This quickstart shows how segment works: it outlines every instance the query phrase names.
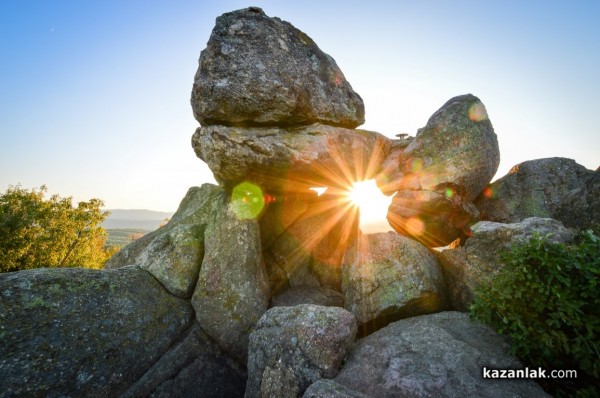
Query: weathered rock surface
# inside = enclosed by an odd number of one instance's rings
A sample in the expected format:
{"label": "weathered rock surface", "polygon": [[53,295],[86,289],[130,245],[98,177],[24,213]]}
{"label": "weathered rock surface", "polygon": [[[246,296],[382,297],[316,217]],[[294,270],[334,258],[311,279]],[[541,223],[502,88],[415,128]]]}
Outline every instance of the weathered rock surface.
{"label": "weathered rock surface", "polygon": [[342,361],[356,334],[356,320],[352,314],[339,307],[326,307],[311,305],[301,305],[292,307],[275,307],[266,312],[257,324],[255,330],[250,337],[248,365],[248,379],[245,396],[249,398],[254,397],[293,397],[300,396],[315,381],[322,378],[331,378],[335,376]]}
{"label": "weathered rock surface", "polygon": [[484,106],[477,97],[468,94],[452,98],[431,116],[426,126],[419,130],[416,136],[406,147],[392,151],[377,178],[378,185],[387,195],[397,191],[388,213],[388,221],[397,232],[411,236],[429,246],[445,246],[468,231],[468,227],[478,220],[478,213],[472,202],[482,191],[494,175],[499,164],[499,149],[495,133]]}
{"label": "weathered rock surface", "polygon": [[561,201],[561,205],[558,210],[554,213],[555,218],[563,222],[568,227],[583,229],[600,226],[600,168],[587,178],[584,186],[573,190]]}
{"label": "weathered rock surface", "polygon": [[414,180],[421,190],[435,190],[440,184],[456,186],[465,200],[472,201],[478,196],[496,173],[500,158],[497,138],[484,105],[477,97],[469,94],[452,98],[430,117],[425,127],[421,128],[412,142],[404,149],[400,161],[402,165],[405,179]]}
{"label": "weathered rock surface", "polygon": [[245,389],[245,375],[232,360],[223,355],[221,351],[201,330],[198,324],[194,322],[184,338],[172,347],[133,385],[121,396],[130,398],[137,397],[180,397],[184,398],[223,397],[242,397]]}
{"label": "weathered rock surface", "polygon": [[421,316],[398,321],[358,341],[349,355],[343,368],[334,380],[344,386],[372,397],[433,397],[544,397],[548,396],[537,384],[529,380],[495,380],[482,378],[482,368],[522,368],[521,364],[509,352],[509,344],[487,326],[470,321],[467,314],[455,312],[444,312],[436,314]]}
{"label": "weathered rock surface", "polygon": [[441,192],[418,190],[400,190],[393,198],[388,211],[387,219],[394,230],[404,235],[412,237],[428,247],[442,247],[457,239],[469,234],[471,225],[478,221],[479,217],[478,209],[470,202],[464,200],[453,186],[440,187]]}
{"label": "weathered rock surface", "polygon": [[197,156],[207,163],[220,185],[232,187],[244,181],[251,181],[267,191],[280,192],[324,186],[339,187],[347,186],[354,181],[371,178],[378,172],[378,167],[389,152],[389,140],[380,134],[364,130],[355,130],[318,124],[314,124],[307,126],[290,128],[272,127],[259,127],[247,128],[216,125],[204,126],[197,129],[192,138],[192,145]]}
{"label": "weathered rock surface", "polygon": [[[529,217],[543,217],[554,218],[570,225],[570,217],[579,212],[578,206],[586,207],[583,203],[579,204],[568,197],[573,193],[575,197],[584,197],[586,190],[585,185],[594,172],[578,164],[573,159],[559,158],[547,158],[523,162],[513,167],[507,175],[490,184],[475,202],[480,211],[482,220],[486,220],[507,223],[517,222]],[[562,206],[562,217],[558,217]],[[592,198],[591,203],[598,202]],[[576,206],[570,208],[566,206]]]}
{"label": "weathered rock surface", "polygon": [[362,235],[356,245],[349,249],[344,258],[342,291],[345,297],[345,307],[356,316],[362,334],[367,334],[384,326],[390,322],[403,318],[439,311],[444,307],[445,291],[442,271],[434,255],[418,242],[393,232]]}
{"label": "weathered rock surface", "polygon": [[329,379],[320,379],[311,385],[304,393],[303,398],[370,398],[363,394],[337,383],[333,380]]}
{"label": "weathered rock surface", "polygon": [[353,128],[364,123],[364,104],[359,95],[354,92],[332,57],[322,52],[312,39],[287,22],[266,16],[260,8],[252,7],[220,15],[217,20],[205,50],[200,54],[199,67],[194,80],[191,102],[195,118],[204,126],[217,124],[228,125],[299,125],[317,122]]}
{"label": "weathered rock surface", "polygon": [[197,319],[204,331],[212,338],[229,354],[241,362],[245,364],[248,348],[248,337],[254,325],[268,307],[270,295],[267,276],[261,253],[259,225],[256,219],[240,219],[234,211],[235,203],[230,204],[228,199],[224,194],[215,208],[212,221],[206,227],[204,244],[205,252],[196,287],[192,299],[192,304],[195,310]]}
{"label": "weathered rock surface", "polygon": [[448,288],[448,295],[454,309],[467,312],[473,299],[475,289],[486,283],[490,283],[503,267],[501,260],[501,253],[517,243],[522,242],[532,237],[534,233],[549,237],[553,241],[565,243],[573,239],[572,233],[558,221],[546,218],[528,218],[519,223],[507,224],[485,221],[479,222],[472,227],[473,236],[467,239],[464,246],[445,250],[438,256],[443,269]]}
{"label": "weathered rock surface", "polygon": [[106,263],[105,268],[111,269],[134,265],[146,270],[159,280],[171,293],[179,297],[190,298],[196,284],[204,252],[204,231],[207,224],[211,219],[215,204],[224,194],[223,189],[210,184],[205,184],[200,187],[193,187],[188,190],[177,211],[166,225],[159,229],[144,236],[128,245],[116,254]]}
{"label": "weathered rock surface", "polygon": [[118,396],[143,376],[149,367],[160,359],[193,323],[193,310],[188,301],[172,296],[147,272],[135,267],[127,267],[116,270],[58,269],[39,269],[0,274],[0,386],[0,391],[8,396]]}
{"label": "weathered rock surface", "polygon": [[277,295],[272,298],[271,307],[286,306],[294,306],[304,304],[311,304],[325,306],[344,307],[344,296],[338,292],[330,289],[313,286],[296,286],[288,289]]}

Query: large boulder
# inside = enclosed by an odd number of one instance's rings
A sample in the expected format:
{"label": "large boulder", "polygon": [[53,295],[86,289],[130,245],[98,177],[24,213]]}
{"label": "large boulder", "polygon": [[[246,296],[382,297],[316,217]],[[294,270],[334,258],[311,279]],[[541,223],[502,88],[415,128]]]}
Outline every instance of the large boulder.
{"label": "large boulder", "polygon": [[600,168],[587,177],[584,187],[573,189],[561,202],[561,206],[554,214],[555,218],[563,222],[565,226],[579,229],[596,228],[600,228]]}
{"label": "large boulder", "polygon": [[244,218],[245,211],[240,211],[240,205],[244,206],[243,199],[232,200],[226,195],[222,195],[215,207],[215,211],[205,229],[204,256],[198,279],[192,299],[197,319],[204,331],[212,338],[229,354],[242,363],[246,362],[248,346],[248,337],[255,323],[268,308],[270,294],[267,276],[262,256],[258,221],[254,218]]}
{"label": "large boulder", "polygon": [[528,218],[519,223],[507,224],[485,221],[479,222],[472,227],[472,236],[466,240],[464,246],[443,250],[439,256],[440,263],[442,266],[447,285],[449,298],[454,309],[462,311],[468,311],[474,297],[474,291],[484,284],[490,283],[503,267],[500,255],[514,245],[529,239],[536,233],[542,236],[546,236],[552,241],[563,243],[569,242],[573,237],[571,231],[567,229],[558,221],[547,218]]}
{"label": "large boulder", "polygon": [[392,151],[377,179],[382,190],[388,194],[398,191],[389,209],[388,220],[396,231],[411,236],[429,246],[445,246],[468,231],[468,227],[477,221],[477,211],[471,202],[479,195],[495,174],[500,160],[498,142],[484,105],[477,97],[469,94],[452,98],[431,116],[426,126],[420,129],[415,137],[404,149]]}
{"label": "large boulder", "polygon": [[371,397],[485,397],[544,397],[549,396],[532,380],[482,379],[482,369],[512,369],[523,368],[518,360],[510,354],[509,344],[489,327],[469,320],[468,314],[454,312],[443,312],[437,314],[415,317],[398,321],[358,341],[349,355],[344,366],[334,380],[343,386]]}
{"label": "large boulder", "polygon": [[389,152],[389,140],[381,134],[364,130],[354,130],[320,124],[313,124],[308,126],[289,128],[277,127],[231,127],[220,125],[203,126],[197,129],[192,138],[192,145],[197,156],[207,163],[219,183],[227,187],[233,187],[242,182],[249,181],[270,192],[291,191],[313,187],[348,187],[354,181],[372,178],[378,171],[378,167]]}
{"label": "large boulder", "polygon": [[445,297],[444,281],[442,271],[434,255],[418,242],[393,232],[362,235],[355,245],[349,249],[344,258],[342,290],[345,296],[345,307],[356,316],[361,334],[367,334],[384,326],[390,322],[403,318],[439,311],[443,308]]}
{"label": "large boulder", "polygon": [[436,190],[436,186],[450,184],[456,187],[465,200],[472,201],[478,196],[496,173],[500,159],[497,138],[484,105],[477,97],[468,94],[452,98],[430,117],[425,127],[419,129],[416,136],[404,150],[400,160],[405,179],[413,179],[418,185],[420,190]]}
{"label": "large boulder", "polygon": [[191,102],[195,117],[203,126],[216,124],[227,125],[304,125],[316,122],[353,128],[364,123],[364,107],[362,99],[352,89],[333,58],[321,51],[312,39],[289,23],[276,18],[269,18],[260,8],[251,7],[221,15],[217,20],[205,50],[200,54],[199,67],[194,80]]}
{"label": "large boulder", "polygon": [[255,330],[250,337],[248,368],[248,379],[245,397],[293,397],[300,396],[313,383],[319,379],[334,377],[356,335],[356,320],[352,314],[339,307],[325,307],[306,304],[292,307],[275,307],[266,312],[257,324]]}
{"label": "large boulder", "polygon": [[126,267],[116,270],[62,269],[38,269],[0,274],[0,390],[3,396],[88,396],[92,397],[119,396],[140,379],[154,363],[160,360],[194,323],[193,310],[188,301],[169,294],[155,278],[147,272],[136,267]]}
{"label": "large boulder", "polygon": [[131,265],[135,265],[150,272],[159,281],[173,294],[179,297],[190,298],[196,284],[204,252],[204,233],[207,223],[211,220],[215,204],[224,194],[223,189],[210,184],[205,184],[200,187],[191,187],[181,202],[177,211],[166,225],[129,244],[116,254],[106,263],[105,268],[113,269]]}
{"label": "large boulder", "polygon": [[[572,214],[580,213],[578,207],[588,207],[585,203],[578,204],[578,197],[586,196],[586,183],[595,173],[578,164],[572,159],[554,157],[527,161],[513,167],[508,174],[488,186],[475,202],[480,211],[482,220],[509,223],[517,222],[529,217],[555,218],[565,223],[570,223]],[[592,195],[590,203],[599,202]],[[597,217],[596,222],[600,222]]]}

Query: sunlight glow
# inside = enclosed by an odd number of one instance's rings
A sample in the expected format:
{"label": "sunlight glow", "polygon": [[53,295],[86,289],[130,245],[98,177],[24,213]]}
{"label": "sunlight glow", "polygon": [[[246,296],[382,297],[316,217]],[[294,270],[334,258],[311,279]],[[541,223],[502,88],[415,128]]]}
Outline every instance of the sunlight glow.
{"label": "sunlight glow", "polygon": [[348,194],[350,201],[360,208],[360,227],[363,233],[385,232],[393,230],[390,226],[386,218],[388,210],[392,200],[392,197],[385,196],[379,189],[374,180],[363,181],[355,182]]}

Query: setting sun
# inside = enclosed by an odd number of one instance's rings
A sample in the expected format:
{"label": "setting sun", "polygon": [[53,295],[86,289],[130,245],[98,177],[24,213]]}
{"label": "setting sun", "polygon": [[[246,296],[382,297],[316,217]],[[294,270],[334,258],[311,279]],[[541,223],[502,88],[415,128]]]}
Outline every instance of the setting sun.
{"label": "setting sun", "polygon": [[392,198],[384,195],[378,188],[374,180],[367,180],[365,181],[355,182],[348,195],[350,200],[360,208],[360,224],[361,230],[365,233],[384,232],[392,230],[386,218],[388,208],[391,202]]}

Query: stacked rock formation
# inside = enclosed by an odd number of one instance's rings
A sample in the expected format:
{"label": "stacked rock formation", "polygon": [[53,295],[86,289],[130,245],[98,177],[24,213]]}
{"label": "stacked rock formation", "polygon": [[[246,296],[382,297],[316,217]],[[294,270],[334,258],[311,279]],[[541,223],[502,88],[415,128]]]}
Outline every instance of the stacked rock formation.
{"label": "stacked rock formation", "polygon": [[[195,153],[210,166],[220,186],[191,187],[169,223],[120,250],[106,265],[107,270],[38,270],[0,274],[0,396],[242,397],[505,396],[546,396],[539,386],[530,380],[482,380],[481,367],[520,368],[504,339],[489,328],[470,321],[464,311],[471,302],[473,289],[490,280],[502,268],[498,252],[538,232],[565,243],[573,235],[558,221],[546,217],[579,217],[591,210],[597,222],[598,174],[569,163],[573,171],[548,172],[548,181],[567,174],[574,181],[555,204],[544,199],[558,196],[551,188],[533,207],[512,206],[510,194],[538,189],[506,177],[487,187],[499,163],[498,143],[483,103],[471,94],[449,99],[414,137],[393,140],[356,127],[364,122],[364,106],[334,61],[305,34],[289,24],[254,7],[220,15],[199,64],[192,91],[192,112],[201,125],[191,138]],[[396,232],[363,235],[358,228],[359,211],[346,196],[352,182],[375,178],[383,193],[394,196],[387,216]],[[430,248],[450,243],[460,237],[462,245],[437,253]],[[506,224],[479,220],[481,214],[488,220],[500,214]],[[311,188],[328,188],[319,197]]]}

